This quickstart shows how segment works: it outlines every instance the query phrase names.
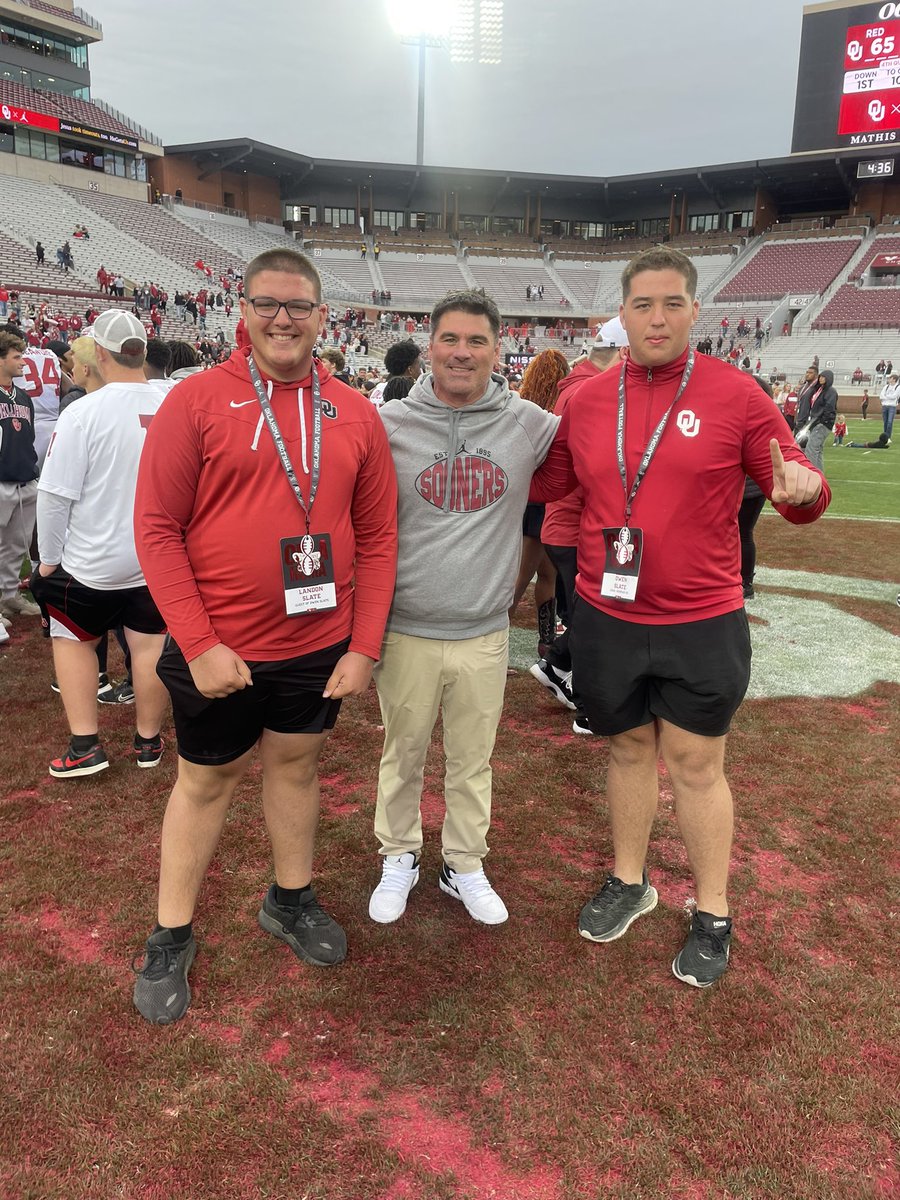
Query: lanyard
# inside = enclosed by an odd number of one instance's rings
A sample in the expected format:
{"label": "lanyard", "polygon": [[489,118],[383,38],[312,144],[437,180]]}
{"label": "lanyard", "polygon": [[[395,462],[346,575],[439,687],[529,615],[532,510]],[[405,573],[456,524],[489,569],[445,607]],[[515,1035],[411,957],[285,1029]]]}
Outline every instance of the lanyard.
{"label": "lanyard", "polygon": [[627,363],[623,363],[618,390],[618,410],[616,444],[618,466],[626,498],[625,505],[625,521],[626,527],[631,516],[632,505],[639,487],[654,456],[670,415],[683,396],[693,371],[695,358],[693,350],[690,350],[681,382],[674,398],[652,434],[643,455],[630,490],[628,489],[624,448],[625,414],[625,383]]}
{"label": "lanyard", "polygon": [[[251,353],[248,359],[249,372],[264,416],[286,475],[306,518],[306,533],[310,532],[310,516],[319,483],[321,454],[322,403],[318,378],[314,362],[311,366],[313,426],[312,464],[309,499],[308,504],[303,496],[291,461],[275,418],[268,396]],[[303,421],[301,393],[299,398],[301,426]]]}

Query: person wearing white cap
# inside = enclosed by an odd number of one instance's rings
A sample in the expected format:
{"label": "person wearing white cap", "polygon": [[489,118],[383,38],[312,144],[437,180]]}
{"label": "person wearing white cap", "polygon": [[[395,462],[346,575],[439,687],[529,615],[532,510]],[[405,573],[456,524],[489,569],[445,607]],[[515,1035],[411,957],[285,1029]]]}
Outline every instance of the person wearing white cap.
{"label": "person wearing white cap", "polygon": [[[577,569],[577,546],[584,499],[583,490],[580,486],[563,499],[547,504],[541,531],[541,541],[560,578],[564,591],[569,625],[574,606]],[[553,412],[561,416],[583,383],[620,362],[627,346],[627,335],[617,315],[600,327],[588,357],[576,365],[567,377],[558,383],[559,397]],[[592,734],[589,720],[571,686],[572,662],[568,628],[554,638],[545,655],[530,668],[530,673],[568,709],[576,710],[572,729],[577,734]]]}
{"label": "person wearing white cap", "polygon": [[73,778],[95,774],[110,766],[98,736],[96,645],[107,630],[123,625],[131,653],[136,709],[135,755],[138,767],[155,767],[164,752],[160,729],[168,696],[154,669],[164,642],[165,625],[151,597],[137,559],[133,529],[134,496],[138,466],[148,427],[164,397],[145,381],[143,370],[147,336],[139,320],[124,310],[109,310],[99,315],[93,326],[97,370],[105,385],[61,412],[38,485],[39,564],[31,585],[49,618],[56,674],[71,732],[70,747],[48,767],[56,778]]}

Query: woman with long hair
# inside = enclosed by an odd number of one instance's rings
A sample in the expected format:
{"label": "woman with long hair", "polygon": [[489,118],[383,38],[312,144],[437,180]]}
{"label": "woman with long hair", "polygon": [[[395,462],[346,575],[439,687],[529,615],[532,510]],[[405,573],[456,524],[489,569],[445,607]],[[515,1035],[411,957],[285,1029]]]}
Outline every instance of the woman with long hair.
{"label": "woman with long hair", "polygon": [[[510,616],[515,610],[533,576],[537,575],[534,593],[537,615],[539,656],[543,658],[547,646],[554,638],[556,626],[556,571],[539,539],[544,515],[544,504],[527,504],[523,520],[523,539],[521,559]],[[548,349],[534,356],[526,369],[519,390],[521,397],[537,404],[546,411],[552,412],[558,395],[558,384],[569,372],[569,365],[564,355],[556,349]]]}

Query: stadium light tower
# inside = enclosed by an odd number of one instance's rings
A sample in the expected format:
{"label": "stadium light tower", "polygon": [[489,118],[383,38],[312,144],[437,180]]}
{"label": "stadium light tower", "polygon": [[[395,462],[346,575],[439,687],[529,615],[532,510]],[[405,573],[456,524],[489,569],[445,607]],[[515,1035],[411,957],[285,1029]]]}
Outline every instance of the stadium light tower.
{"label": "stadium light tower", "polygon": [[427,4],[420,0],[386,0],[387,13],[392,26],[404,44],[417,45],[418,51],[417,165],[422,167],[424,159],[424,122],[426,63],[427,48],[448,48],[452,62],[477,62],[481,64],[498,64],[502,58],[503,0],[430,0]]}

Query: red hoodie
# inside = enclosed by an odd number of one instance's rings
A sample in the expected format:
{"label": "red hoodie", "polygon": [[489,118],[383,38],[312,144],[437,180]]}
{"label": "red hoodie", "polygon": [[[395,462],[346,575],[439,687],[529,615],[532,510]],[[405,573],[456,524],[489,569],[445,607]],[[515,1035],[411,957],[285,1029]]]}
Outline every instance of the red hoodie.
{"label": "red hoodie", "polygon": [[[351,649],[377,660],[394,587],[396,564],[396,476],[382,421],[367,398],[323,372],[318,373],[323,401],[321,475],[311,517],[311,532],[331,534],[338,607],[326,612],[286,616],[279,540],[305,532],[305,516],[287,479],[249,377],[246,344],[219,367],[189,376],[169,392],[149,428],[138,479],[135,507],[135,530],[138,556],[149,587],[175,641],[189,661],[221,642],[249,661],[280,661],[334,645],[349,637]],[[287,384],[261,376],[271,388],[271,404],[305,499],[309,496],[312,430],[311,377]],[[305,415],[306,447],[302,447],[298,394]]]}
{"label": "red hoodie", "polygon": [[[577,595],[595,607],[619,619],[646,624],[675,624],[715,617],[742,607],[737,514],[747,473],[769,497],[772,487],[770,439],[777,438],[784,458],[810,465],[794,442],[781,414],[752,378],[715,359],[697,353],[691,381],[669,421],[633,503],[631,525],[643,530],[644,546],[636,601],[628,603],[600,596],[605,559],[603,527],[619,528],[624,521],[625,495],[615,452],[620,369],[614,368],[583,384],[566,410],[548,457],[533,477],[530,500],[540,503],[565,494],[579,481],[585,490],[578,550]],[[626,475],[629,491],[651,434],[676,394],[687,358],[687,350],[677,360],[652,370],[627,360],[625,443]],[[825,478],[817,502],[805,508],[779,504],[776,510],[791,523],[806,524],[820,517],[830,501],[831,493]]]}
{"label": "red hoodie", "polygon": [[[563,499],[547,504],[541,532],[541,541],[544,545],[564,547],[577,546],[584,499],[582,488],[578,487]],[[562,416],[580,386],[602,372],[586,358],[558,383],[558,399],[553,410],[555,415]]]}

